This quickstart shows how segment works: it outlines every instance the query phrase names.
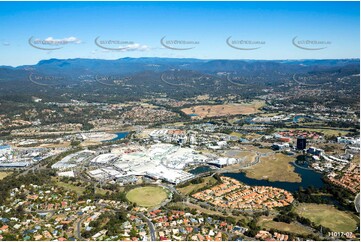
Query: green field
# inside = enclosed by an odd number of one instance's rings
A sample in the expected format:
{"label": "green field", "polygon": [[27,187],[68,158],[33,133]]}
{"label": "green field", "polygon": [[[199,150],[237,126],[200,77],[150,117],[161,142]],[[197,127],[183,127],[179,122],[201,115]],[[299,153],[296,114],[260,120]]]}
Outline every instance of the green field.
{"label": "green field", "polygon": [[202,182],[198,184],[190,184],[187,186],[181,188],[177,188],[177,190],[181,192],[182,194],[187,195],[204,187],[208,185],[212,185],[216,183],[217,181],[216,179],[210,176],[208,177],[206,177],[202,178]]}
{"label": "green field", "polygon": [[[75,185],[65,182],[59,181],[59,179],[57,178],[52,178],[52,180],[58,187],[62,187],[68,190],[74,191],[75,192],[79,195],[82,195],[85,190],[85,186],[79,186]],[[98,194],[105,195],[107,191],[107,190],[102,189],[98,188],[96,188],[95,192]]]}
{"label": "green field", "polygon": [[153,207],[158,205],[162,203],[168,196],[166,190],[161,187],[155,186],[147,186],[145,187],[141,187],[135,188],[131,190],[126,194],[126,198],[131,202],[135,203],[139,206],[146,207]]}
{"label": "green field", "polygon": [[0,172],[0,180],[4,179],[6,177],[12,174],[12,172]]}
{"label": "green field", "polygon": [[[318,128],[290,128],[288,129],[297,130],[305,131],[316,132],[320,132],[324,134],[325,135],[331,136],[334,135],[338,136],[340,132],[341,135],[345,135],[351,131],[347,131],[344,129],[338,129],[336,128],[332,129],[324,128],[326,129]],[[284,128],[280,129],[276,129],[279,131],[284,130]]]}
{"label": "green field", "polygon": [[71,184],[59,181],[57,181],[56,184],[57,186],[62,187],[68,190],[71,190],[75,192],[79,195],[84,194],[82,193],[86,190],[84,189],[86,188],[77,186]]}
{"label": "green field", "polygon": [[245,169],[246,176],[250,178],[262,180],[276,181],[289,182],[301,182],[301,177],[294,171],[295,169],[290,162],[294,161],[295,159],[294,157],[288,156],[281,153],[277,153],[275,154],[271,154],[265,157],[260,157],[260,163],[257,164],[248,169]]}
{"label": "green field", "polygon": [[174,205],[176,206],[176,210],[179,209],[183,210],[187,208],[194,209],[202,213],[212,215],[216,215],[222,217],[231,217],[235,219],[237,220],[235,221],[243,220],[248,221],[248,218],[245,216],[241,214],[237,215],[238,216],[233,215],[230,213],[225,214],[221,212],[208,209],[202,207],[196,204],[189,203],[183,202],[176,202],[178,203],[173,203],[168,206],[171,207]]}
{"label": "green field", "polygon": [[296,209],[296,213],[303,217],[307,218],[316,224],[321,225],[330,229],[335,232],[352,232],[356,229],[357,223],[355,218],[350,214],[346,212],[341,211],[337,209],[332,205],[318,204],[313,204],[301,203]]}
{"label": "green field", "polygon": [[270,219],[264,218],[262,218],[258,223],[257,225],[263,228],[268,229],[273,229],[286,232],[291,232],[296,234],[307,235],[312,234],[312,232],[303,226],[295,223],[290,223],[290,224],[282,222],[276,222]]}

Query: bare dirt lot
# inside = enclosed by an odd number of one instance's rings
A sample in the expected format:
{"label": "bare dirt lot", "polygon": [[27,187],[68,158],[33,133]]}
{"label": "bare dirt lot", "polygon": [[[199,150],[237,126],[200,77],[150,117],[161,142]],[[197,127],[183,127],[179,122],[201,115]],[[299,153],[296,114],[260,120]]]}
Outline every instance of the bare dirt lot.
{"label": "bare dirt lot", "polygon": [[265,102],[258,101],[254,101],[250,103],[239,104],[235,103],[234,104],[212,105],[200,105],[182,109],[183,112],[188,115],[196,115],[191,117],[196,119],[199,118],[212,117],[232,115],[243,114],[251,114],[259,112],[259,108],[263,106]]}

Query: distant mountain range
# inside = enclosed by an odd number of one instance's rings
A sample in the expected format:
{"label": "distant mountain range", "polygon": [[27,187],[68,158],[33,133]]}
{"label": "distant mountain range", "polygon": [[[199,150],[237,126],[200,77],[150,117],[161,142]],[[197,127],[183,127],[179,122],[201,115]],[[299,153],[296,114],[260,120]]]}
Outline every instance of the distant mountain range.
{"label": "distant mountain range", "polygon": [[[213,60],[170,58],[123,58],[115,60],[87,59],[55,59],[43,60],[35,65],[27,65],[15,67],[0,66],[0,100],[23,100],[25,95],[28,100],[33,96],[39,96],[51,100],[86,99],[90,101],[117,100],[131,100],[139,98],[146,98],[165,95],[180,99],[197,95],[206,94],[217,96],[223,96],[229,94],[250,98],[266,94],[271,90],[275,92],[284,92],[296,85],[308,86],[310,88],[322,85],[321,89],[327,88],[336,94],[340,90],[350,90],[354,93],[358,90],[360,67],[360,59],[314,60]],[[294,80],[295,73],[301,80]]]}
{"label": "distant mountain range", "polygon": [[248,74],[255,72],[271,72],[278,71],[290,73],[291,72],[300,72],[325,69],[331,69],[350,66],[353,67],[359,66],[360,59],[342,59],[320,60],[227,60],[208,60],[185,58],[131,58],[130,57],[113,60],[91,59],[56,59],[42,60],[35,65],[27,65],[15,67],[4,66],[0,66],[0,79],[21,75],[24,71],[25,73],[34,72],[41,73],[49,75],[54,74],[81,75],[92,74],[130,74],[147,71],[161,72],[174,69],[200,71],[205,73],[230,72],[241,72]]}

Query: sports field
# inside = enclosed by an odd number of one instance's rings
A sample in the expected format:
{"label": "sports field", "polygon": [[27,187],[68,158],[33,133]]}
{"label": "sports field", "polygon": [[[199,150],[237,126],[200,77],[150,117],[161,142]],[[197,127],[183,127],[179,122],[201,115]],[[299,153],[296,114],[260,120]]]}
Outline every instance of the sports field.
{"label": "sports field", "polygon": [[350,214],[346,212],[338,210],[338,209],[331,205],[320,204],[316,204],[300,203],[296,209],[296,213],[303,217],[307,218],[316,224],[324,226],[330,229],[335,232],[352,232],[356,229],[357,223],[354,217]]}
{"label": "sports field", "polygon": [[144,186],[146,187],[141,187],[135,188],[131,190],[126,194],[126,198],[131,202],[135,203],[139,206],[146,207],[153,207],[158,205],[162,203],[168,196],[166,190],[161,187],[155,186]]}

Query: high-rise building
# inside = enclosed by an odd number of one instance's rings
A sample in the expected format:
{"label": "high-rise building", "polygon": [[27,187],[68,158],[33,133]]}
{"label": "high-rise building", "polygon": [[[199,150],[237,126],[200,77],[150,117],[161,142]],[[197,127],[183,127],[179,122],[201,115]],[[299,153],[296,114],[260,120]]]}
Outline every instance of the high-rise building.
{"label": "high-rise building", "polygon": [[297,150],[302,150],[306,149],[306,143],[307,145],[306,138],[302,136],[299,136],[297,139],[297,146],[296,144]]}

